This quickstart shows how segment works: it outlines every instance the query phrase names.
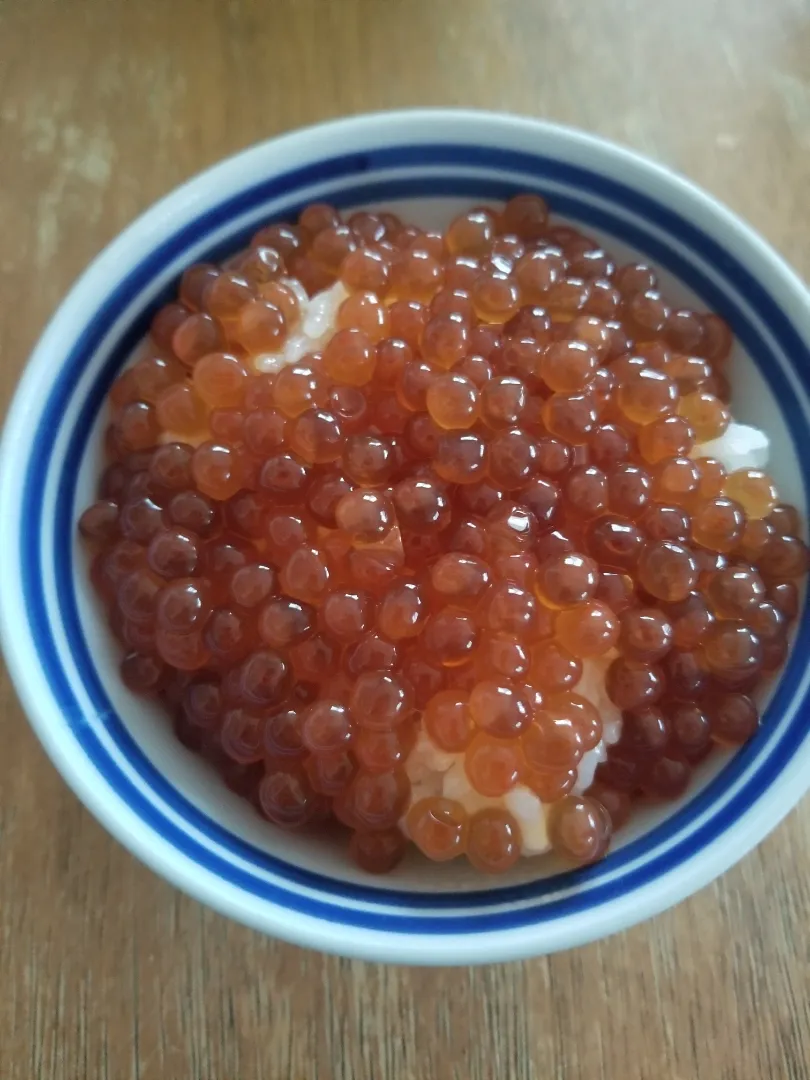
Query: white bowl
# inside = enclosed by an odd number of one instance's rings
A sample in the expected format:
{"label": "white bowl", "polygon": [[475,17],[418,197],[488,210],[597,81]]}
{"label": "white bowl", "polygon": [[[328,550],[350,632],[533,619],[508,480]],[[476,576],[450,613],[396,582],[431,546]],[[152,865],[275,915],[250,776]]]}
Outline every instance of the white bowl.
{"label": "white bowl", "polygon": [[744,224],[693,185],[632,153],[578,132],[508,115],[439,110],[367,115],[299,131],[251,148],[202,174],[164,199],[130,226],[84,273],[47,327],[22,378],[8,418],[0,454],[0,550],[4,569],[0,610],[4,655],[25,708],[49,755],[76,793],[109,830],[157,872],[216,909],[263,931],[320,949],[378,960],[438,964],[502,960],[550,952],[602,937],[660,911],[703,886],[755,845],[797,801],[810,782],[810,744],[804,714],[810,672],[805,669],[810,622],[802,616],[790,658],[754,740],[736,754],[710,758],[682,802],[639,813],[601,863],[572,873],[547,860],[525,860],[504,880],[486,881],[461,865],[428,866],[415,856],[385,880],[364,876],[323,838],[286,834],[269,826],[176,741],[162,711],[126,693],[118,679],[116,651],[88,586],[86,562],[74,530],[78,514],[92,498],[101,454],[102,406],[111,381],[141,339],[156,305],[167,298],[186,264],[204,258],[218,259],[238,249],[262,222],[293,217],[309,201],[326,200],[345,208],[385,205],[422,225],[444,225],[459,207],[539,190],[559,216],[579,224],[621,257],[640,255],[660,267],[664,290],[676,301],[721,313],[737,333],[734,361],[734,415],[766,429],[773,443],[772,468],[784,496],[806,510],[810,468],[806,447],[810,439],[810,304],[803,285],[773,251]]}

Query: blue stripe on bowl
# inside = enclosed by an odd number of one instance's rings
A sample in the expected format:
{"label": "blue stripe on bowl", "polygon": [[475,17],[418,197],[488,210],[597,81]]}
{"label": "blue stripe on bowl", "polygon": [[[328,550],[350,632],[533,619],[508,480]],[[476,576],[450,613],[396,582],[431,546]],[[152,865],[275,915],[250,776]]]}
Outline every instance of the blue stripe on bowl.
{"label": "blue stripe on bowl", "polygon": [[[776,301],[721,245],[673,211],[645,195],[593,172],[543,157],[481,148],[423,146],[382,150],[333,159],[260,183],[219,205],[170,237],[136,267],[110,296],[76,342],[44,408],[27,472],[23,519],[34,524],[28,535],[40,535],[44,510],[40,500],[44,478],[52,468],[60,469],[53,534],[53,553],[59,608],[77,669],[109,736],[138,776],[177,814],[228,854],[283,880],[277,885],[239,867],[184,832],[136,788],[109,755],[84,717],[57,653],[44,592],[42,554],[21,538],[24,590],[46,677],[75,737],[103,777],[155,832],[209,871],[256,896],[330,922],[407,933],[476,933],[546,921],[601,905],[668,872],[713,841],[778,778],[807,732],[799,714],[793,717],[774,746],[762,748],[768,729],[737,754],[727,768],[677,816],[594,867],[515,887],[455,895],[418,895],[390,888],[356,886],[295,868],[236,838],[189,803],[155,769],[132,740],[107,699],[86,644],[78,615],[69,547],[77,476],[90,429],[113,377],[147,327],[149,312],[134,319],[90,387],[61,462],[52,461],[53,433],[59,426],[78,374],[129,301],[168,266],[222,226],[276,198],[288,198],[281,216],[288,217],[302,205],[296,193],[313,184],[335,183],[328,197],[341,206],[440,195],[479,199],[507,197],[518,189],[552,183],[566,185],[569,193],[554,196],[554,209],[565,216],[607,231],[674,273],[729,321],[779,399],[796,446],[808,438],[808,422],[779,361],[745,310],[758,314],[806,382],[810,353]],[[776,717],[791,708],[804,670],[799,658],[810,643],[810,623],[804,618],[791,657],[768,714]],[[761,752],[764,760],[729,803],[667,850],[655,852],[721,799]],[[444,165],[446,175],[344,182],[365,173]],[[240,247],[252,230],[233,230],[226,242],[213,245],[205,256],[216,258]],[[453,176],[453,169],[472,167],[493,172],[519,171],[522,178]],[[351,908],[351,902],[400,907],[406,914]],[[634,215],[636,222],[587,200],[594,196]],[[810,489],[810,465],[799,453],[805,490]],[[669,232],[690,257],[656,234],[658,229]],[[316,900],[295,890],[299,885],[325,894]],[[723,280],[719,286],[700,267],[710,265]],[[550,896],[574,885],[576,893],[557,900]],[[470,909],[488,906],[499,910],[473,914]],[[513,911],[500,910],[509,903],[525,905]]]}

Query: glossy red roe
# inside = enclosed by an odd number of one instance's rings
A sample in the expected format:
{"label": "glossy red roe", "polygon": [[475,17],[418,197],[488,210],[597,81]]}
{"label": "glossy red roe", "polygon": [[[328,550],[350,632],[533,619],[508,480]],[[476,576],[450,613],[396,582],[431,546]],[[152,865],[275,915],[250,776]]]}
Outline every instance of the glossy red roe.
{"label": "glossy red roe", "polygon": [[[542,800],[550,842],[559,858],[581,864],[601,857],[639,799],[676,800],[688,791],[693,769],[715,746],[736,747],[757,733],[763,690],[784,665],[810,559],[798,509],[782,502],[772,476],[758,468],[727,469],[699,445],[722,435],[730,421],[732,331],[720,318],[671,303],[653,267],[637,261],[622,265],[596,239],[553,217],[541,196],[524,192],[497,206],[465,207],[442,232],[407,224],[387,210],[342,212],[325,202],[305,207],[297,224],[269,224],[225,264],[195,263],[181,275],[177,300],[157,311],[145,347],[111,386],[103,471],[94,500],[77,520],[91,559],[90,576],[122,649],[121,678],[128,691],[161,699],[184,746],[203,755],[270,823],[289,828],[339,823],[349,830],[349,850],[362,872],[394,870],[410,845],[435,862],[464,856],[481,873],[504,873],[520,858],[526,826],[508,810]],[[611,734],[591,788],[579,793],[580,762]],[[474,795],[449,798],[434,781],[445,769]],[[622,724],[604,732],[600,684]]]}

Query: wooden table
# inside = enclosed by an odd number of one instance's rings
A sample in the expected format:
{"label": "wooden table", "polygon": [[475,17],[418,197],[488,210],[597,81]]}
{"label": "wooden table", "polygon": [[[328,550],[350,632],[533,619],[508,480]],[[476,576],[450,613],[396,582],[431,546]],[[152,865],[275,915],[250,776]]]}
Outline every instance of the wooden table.
{"label": "wooden table", "polygon": [[[263,938],[206,910],[148,872],[107,836],[67,790],[35,742],[4,674],[0,676],[0,1076],[5,1080],[136,1080],[445,1080],[580,1080],[804,1078],[810,1076],[809,946],[810,802],[723,880],[667,915],[600,944],[548,959],[478,970],[404,970],[323,957]],[[5,406],[34,339],[71,280],[96,252],[152,200],[209,163],[260,138],[329,116],[394,106],[441,104],[510,109],[579,125],[636,147],[690,175],[742,213],[804,273],[810,270],[810,10],[808,0],[190,0],[0,0],[0,401]]]}

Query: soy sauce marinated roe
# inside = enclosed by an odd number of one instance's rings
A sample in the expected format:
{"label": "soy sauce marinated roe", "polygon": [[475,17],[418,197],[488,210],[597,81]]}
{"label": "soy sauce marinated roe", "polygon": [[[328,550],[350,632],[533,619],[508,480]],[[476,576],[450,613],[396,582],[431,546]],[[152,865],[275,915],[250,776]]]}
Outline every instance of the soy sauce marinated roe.
{"label": "soy sauce marinated roe", "polygon": [[[504,801],[520,785],[546,803],[548,835],[556,851],[580,863],[599,859],[639,798],[676,798],[686,789],[692,768],[718,745],[738,745],[758,729],[757,688],[782,667],[808,561],[798,512],[781,501],[771,476],[751,468],[731,472],[694,449],[722,436],[730,420],[727,367],[733,337],[721,319],[670,305],[647,264],[619,265],[588,236],[551,220],[541,197],[519,194],[501,209],[475,207],[457,217],[443,234],[405,224],[392,212],[343,215],[329,205],[309,205],[296,224],[270,224],[226,265],[198,264],[185,270],[174,301],[156,313],[143,355],[114,382],[99,497],[78,522],[92,554],[91,576],[124,652],[120,674],[130,690],[162,698],[182,742],[208,759],[271,822],[287,828],[335,819],[350,831],[350,854],[365,871],[392,870],[410,841],[437,862],[463,855],[483,873],[505,872],[522,853],[522,828]],[[455,755],[478,802],[412,791],[409,759],[420,735],[438,752]],[[579,685],[595,664],[622,723],[621,736],[585,794],[574,793],[578,766],[602,739],[602,715]],[[337,303],[328,325],[307,340],[307,311],[317,293]]]}

